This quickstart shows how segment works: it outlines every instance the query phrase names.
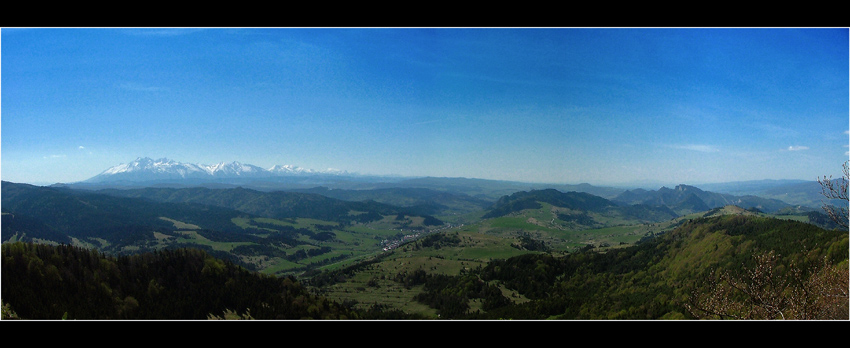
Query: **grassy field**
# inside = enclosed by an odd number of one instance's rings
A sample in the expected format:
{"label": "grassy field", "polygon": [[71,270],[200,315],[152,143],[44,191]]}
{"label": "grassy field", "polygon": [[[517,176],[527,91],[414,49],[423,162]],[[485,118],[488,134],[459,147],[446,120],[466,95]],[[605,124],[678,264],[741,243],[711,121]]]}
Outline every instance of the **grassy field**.
{"label": "grassy field", "polygon": [[[335,222],[304,218],[281,219],[261,218],[234,218],[231,222],[244,229],[254,231],[256,236],[264,238],[274,237],[277,233],[287,233],[286,237],[293,238],[297,241],[291,245],[276,242],[269,245],[261,246],[252,242],[230,242],[207,239],[200,233],[201,227],[172,219],[160,218],[171,223],[178,229],[175,236],[155,232],[156,248],[162,248],[172,244],[195,244],[205,246],[217,251],[229,252],[238,257],[241,261],[255,266],[260,272],[279,275],[288,274],[297,275],[307,270],[316,268],[331,269],[339,268],[380,252],[391,241],[417,236],[428,229],[423,227],[424,218],[407,216],[400,218],[395,214],[367,224],[358,223],[343,226]],[[279,255],[275,256],[271,253],[255,254],[240,254],[234,249],[241,246],[250,246],[276,249]],[[301,254],[295,258],[291,256]]]}
{"label": "grassy field", "polygon": [[[357,307],[366,308],[378,304],[409,313],[417,313],[424,316],[436,318],[436,313],[433,309],[415,301],[413,297],[421,291],[421,286],[406,287],[392,279],[399,273],[410,273],[417,270],[424,270],[428,273],[454,275],[460,274],[464,269],[472,269],[485,265],[488,261],[498,258],[507,258],[529,252],[510,246],[515,241],[496,236],[458,229],[444,233],[457,235],[461,241],[456,245],[437,248],[419,248],[414,241],[387,253],[379,262],[373,263],[348,278],[343,282],[321,288],[320,294],[341,302],[357,302]],[[507,294],[514,295],[509,290],[503,289]],[[474,302],[471,306],[475,308]]]}
{"label": "grassy field", "polygon": [[537,240],[543,241],[548,247],[555,251],[566,252],[573,252],[589,245],[596,247],[616,247],[620,245],[632,244],[644,237],[656,233],[660,233],[670,228],[674,222],[648,223],[639,223],[594,213],[587,214],[596,222],[593,226],[585,226],[557,219],[558,213],[567,214],[571,213],[568,209],[555,207],[544,203],[543,208],[526,210],[506,216],[485,220],[475,224],[466,225],[463,230],[472,231],[499,236],[505,238],[515,238],[521,235],[526,235]]}

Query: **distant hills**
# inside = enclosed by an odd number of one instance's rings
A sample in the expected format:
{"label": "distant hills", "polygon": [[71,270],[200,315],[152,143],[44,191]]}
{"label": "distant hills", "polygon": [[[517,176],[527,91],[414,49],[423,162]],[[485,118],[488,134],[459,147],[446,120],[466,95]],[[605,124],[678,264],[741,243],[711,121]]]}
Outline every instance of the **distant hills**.
{"label": "distant hills", "polygon": [[521,191],[508,196],[504,196],[489,208],[482,218],[498,220],[492,226],[506,225],[523,226],[527,229],[534,229],[539,228],[550,232],[554,229],[558,231],[573,231],[627,225],[643,224],[670,221],[678,217],[677,213],[665,206],[653,206],[642,204],[627,205],[583,192],[562,192],[552,189]]}
{"label": "distant hills", "polygon": [[[347,201],[313,193],[278,191],[266,192],[243,188],[221,189],[213,189],[201,187],[193,188],[147,188],[120,190],[114,189],[101,190],[95,192],[106,195],[133,198],[141,198],[151,201],[167,203],[191,203],[226,208],[259,216],[276,219],[307,218],[345,223],[355,220],[366,222],[377,220],[384,215],[424,215],[428,224],[439,225],[443,222],[425,214],[420,214],[414,209],[390,205],[369,200],[361,201]],[[352,210],[358,212],[356,216],[351,215]]]}
{"label": "distant hills", "polygon": [[[579,191],[610,198],[620,193],[624,189],[595,186],[585,183],[575,185],[567,184],[549,184],[469,178],[433,177],[413,177],[365,175],[335,169],[315,170],[289,165],[275,165],[268,169],[236,161],[211,165],[184,163],[165,158],[155,159],[140,157],[133,161],[114,166],[91,178],[79,182],[54,184],[53,186],[92,190],[111,188],[171,187],[176,188],[190,187],[231,188],[240,187],[264,191],[274,191],[287,190],[303,192],[325,188],[333,190],[359,190],[424,189],[470,196],[474,199],[492,202],[504,195],[523,190],[553,188],[563,191]],[[329,191],[325,194],[337,195],[339,199],[354,200],[363,197],[362,193],[338,191]],[[385,192],[378,196],[387,196]],[[479,202],[473,205],[483,205]]]}
{"label": "distant hills", "polygon": [[820,207],[824,202],[825,198],[822,194],[822,187],[817,181],[811,180],[807,181],[803,180],[758,180],[754,181],[735,182],[700,185],[700,188],[708,191],[738,195],[752,195],[767,198],[776,199],[792,205],[800,205],[810,207]]}
{"label": "distant hills", "polygon": [[[318,234],[333,235],[332,231],[342,233],[348,226],[378,224],[388,232],[396,226],[417,226],[421,229],[441,226],[444,222],[432,216],[418,213],[413,209],[369,201],[358,202],[346,201],[309,193],[283,192],[263,192],[241,188],[227,189],[191,188],[153,188],[92,191],[2,182],[2,240],[37,240],[78,245],[88,245],[104,251],[119,253],[132,250],[143,250],[177,244],[199,246],[205,243],[235,241],[258,243],[264,239],[254,236],[262,231],[278,231],[281,237],[295,238],[293,232],[304,236],[311,244]],[[180,230],[196,231],[205,237],[207,242],[181,241]],[[312,219],[313,223],[299,224],[296,219]],[[303,245],[302,241],[286,243],[290,246]]]}
{"label": "distant hills", "polygon": [[568,209],[597,213],[612,212],[632,218],[646,218],[650,221],[668,220],[676,217],[732,205],[747,209],[756,209],[765,213],[788,212],[800,213],[814,210],[806,207],[794,207],[779,200],[759,197],[750,195],[740,196],[704,191],[696,187],[685,185],[678,185],[673,189],[663,187],[658,190],[648,190],[642,189],[626,190],[610,200],[583,192],[563,192],[553,189],[522,191],[501,197],[483,217],[489,218],[502,216],[525,209],[539,209],[541,202]]}
{"label": "distant hills", "polygon": [[378,220],[389,215],[418,216],[429,226],[437,226],[445,222],[470,223],[482,218],[494,218],[527,208],[538,208],[541,202],[565,209],[547,219],[550,224],[560,221],[561,226],[601,227],[619,223],[658,222],[731,205],[768,214],[799,215],[820,211],[822,201],[820,186],[816,181],[786,180],[781,181],[765,180],[706,185],[718,192],[683,184],[651,190],[596,186],[588,184],[550,184],[468,178],[364,176],[341,171],[313,171],[289,165],[277,165],[267,169],[239,162],[210,165],[188,164],[163,158],[155,160],[146,157],[107,169],[103,173],[83,182],[52,185],[58,188],[82,189],[119,197],[139,198],[166,203],[189,203],[213,206],[273,219],[306,218],[338,222],[350,221],[351,211],[369,213],[358,217],[366,222]]}
{"label": "distant hills", "polygon": [[[564,192],[583,192],[624,204],[642,204],[650,206],[666,206],[681,215],[732,204],[747,208],[755,208],[767,212],[775,212],[785,209],[794,212],[817,210],[823,203],[819,184],[815,181],[793,180],[762,180],[699,185],[700,187],[682,184],[672,188],[662,187],[657,190],[616,188],[586,184],[550,184],[469,178],[380,176],[362,175],[331,169],[320,171],[289,165],[276,165],[267,169],[237,161],[212,165],[192,164],[161,158],[156,160],[146,157],[140,157],[131,162],[114,166],[91,178],[80,182],[53,185],[78,189],[88,189],[162,187],[181,188],[188,187],[233,188],[240,187],[261,191],[287,191],[313,193],[348,201],[372,200],[398,206],[418,206],[426,214],[462,213],[488,206],[502,197],[521,191],[555,189]],[[441,192],[442,197],[437,198],[437,192]]]}
{"label": "distant hills", "polygon": [[2,238],[5,241],[17,234],[21,236],[26,235],[26,240],[37,239],[49,240],[63,243],[73,239],[85,242],[96,242],[115,252],[125,246],[151,238],[152,232],[173,230],[173,223],[160,218],[165,217],[203,226],[207,229],[233,233],[243,230],[232,223],[232,219],[247,214],[232,209],[209,206],[186,202],[174,203],[162,203],[149,200],[133,199],[59,188],[40,187],[31,185],[2,182],[2,209],[3,213]]}
{"label": "distant hills", "polygon": [[315,194],[348,201],[373,201],[403,207],[407,207],[412,211],[423,214],[432,215],[449,215],[462,214],[479,211],[492,205],[492,200],[473,197],[465,194],[417,187],[395,187],[368,189],[332,189],[324,186],[307,189],[293,189],[288,191]]}
{"label": "distant hills", "polygon": [[[643,204],[653,206],[664,206],[668,207],[680,215],[684,215],[707,210],[728,205],[735,205],[745,208],[754,208],[771,213],[792,207],[788,203],[775,199],[749,195],[738,196],[727,194],[705,191],[693,186],[685,185],[678,185],[672,189],[665,187],[655,190],[636,189],[625,191],[611,200],[627,204]],[[813,210],[811,207],[796,207],[803,211]]]}
{"label": "distant hills", "polygon": [[[626,208],[622,205],[601,197],[581,192],[562,192],[552,189],[547,189],[543,190],[537,190],[517,192],[509,196],[505,196],[498,200],[483,217],[488,218],[504,216],[510,213],[520,211],[526,209],[539,209],[541,202],[550,204],[554,206],[582,212],[594,212],[601,213],[615,211],[628,214],[633,208]],[[668,220],[678,216],[670,209],[645,206],[646,209],[653,210],[659,213],[664,217],[660,220]]]}

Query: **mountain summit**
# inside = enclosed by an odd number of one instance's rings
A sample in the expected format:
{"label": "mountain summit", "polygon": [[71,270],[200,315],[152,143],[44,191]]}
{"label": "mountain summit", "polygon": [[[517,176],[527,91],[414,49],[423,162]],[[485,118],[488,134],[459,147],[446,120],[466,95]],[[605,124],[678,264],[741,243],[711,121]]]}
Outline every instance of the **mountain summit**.
{"label": "mountain summit", "polygon": [[171,181],[177,180],[196,179],[202,180],[211,179],[261,178],[270,178],[288,175],[324,174],[339,174],[348,172],[335,170],[317,171],[290,165],[276,165],[268,169],[236,161],[229,163],[220,163],[211,165],[184,163],[165,158],[153,159],[146,157],[140,157],[129,163],[116,165],[83,182],[89,183],[130,182]]}

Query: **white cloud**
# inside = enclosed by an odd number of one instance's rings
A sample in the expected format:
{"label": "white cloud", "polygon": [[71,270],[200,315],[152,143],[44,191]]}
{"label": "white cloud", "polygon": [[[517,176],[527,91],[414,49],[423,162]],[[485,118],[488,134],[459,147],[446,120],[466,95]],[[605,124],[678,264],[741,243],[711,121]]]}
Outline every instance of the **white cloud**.
{"label": "white cloud", "polygon": [[82,150],[86,148],[84,146],[80,146],[79,145],[78,149]]}
{"label": "white cloud", "polygon": [[789,151],[798,151],[807,150],[810,148],[806,146],[790,146],[786,149]]}

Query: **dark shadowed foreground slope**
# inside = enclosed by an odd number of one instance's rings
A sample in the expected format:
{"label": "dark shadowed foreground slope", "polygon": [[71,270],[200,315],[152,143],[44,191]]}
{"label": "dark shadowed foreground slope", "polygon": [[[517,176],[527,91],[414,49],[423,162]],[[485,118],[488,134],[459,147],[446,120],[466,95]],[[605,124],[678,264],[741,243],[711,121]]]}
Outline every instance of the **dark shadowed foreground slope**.
{"label": "dark shadowed foreground slope", "polygon": [[40,245],[17,242],[2,244],[3,300],[19,318],[30,319],[201,319],[231,315],[261,319],[353,319],[366,317],[366,312],[357,313],[338,304],[310,294],[293,277],[280,278],[247,271],[230,263],[215,259],[202,251],[189,249],[163,251],[116,258],[78,247]]}

